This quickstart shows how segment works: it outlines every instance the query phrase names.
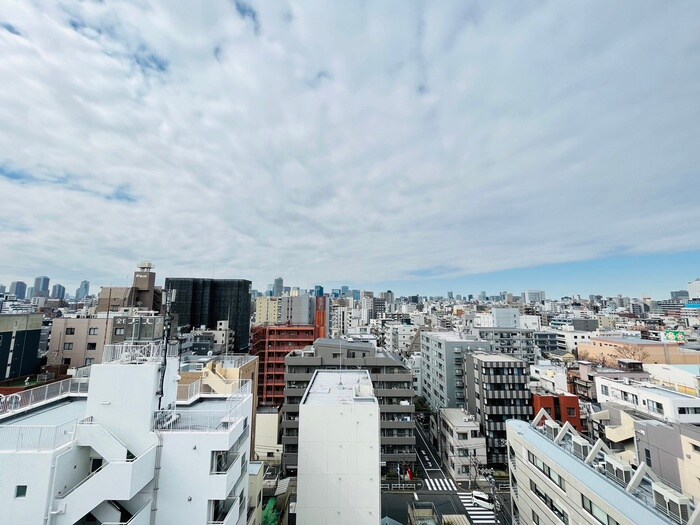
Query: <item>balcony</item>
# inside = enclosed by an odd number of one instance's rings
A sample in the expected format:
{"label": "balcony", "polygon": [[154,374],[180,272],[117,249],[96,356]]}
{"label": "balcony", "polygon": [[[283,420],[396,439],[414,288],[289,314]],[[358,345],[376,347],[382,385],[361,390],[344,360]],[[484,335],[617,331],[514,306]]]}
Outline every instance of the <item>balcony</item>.
{"label": "balcony", "polygon": [[222,500],[210,501],[210,505],[212,506],[212,519],[206,523],[208,525],[232,525],[236,524],[240,515],[240,498],[236,497],[233,497]]}

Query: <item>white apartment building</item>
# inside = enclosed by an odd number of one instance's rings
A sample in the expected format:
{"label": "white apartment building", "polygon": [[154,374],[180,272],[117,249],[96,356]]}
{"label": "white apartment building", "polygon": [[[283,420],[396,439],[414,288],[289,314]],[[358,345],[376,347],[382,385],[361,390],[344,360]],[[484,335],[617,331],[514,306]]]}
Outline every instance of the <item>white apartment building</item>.
{"label": "white apartment building", "polygon": [[316,370],[299,405],[299,429],[297,495],[296,511],[298,523],[312,525],[375,525],[380,522],[380,407],[374,394],[369,372],[365,370]]}
{"label": "white apartment building", "polygon": [[178,360],[176,352],[167,352],[158,342],[141,345],[123,344],[106,346],[102,363],[90,367],[90,377],[70,379],[0,398],[0,504],[5,522],[15,525],[68,525],[87,521],[102,524],[128,523],[132,525],[187,523],[247,524],[248,462],[252,400],[250,381],[242,381],[226,397],[194,395],[181,403],[178,399]]}
{"label": "white apartment building", "polygon": [[698,525],[700,521],[700,507],[695,507],[690,499],[665,484],[644,464],[636,469],[621,461],[599,440],[593,443],[581,436],[567,423],[563,427],[553,421],[543,409],[532,423],[513,419],[506,423],[510,473],[511,499],[513,522],[522,525],[602,525]]}
{"label": "white apartment building", "polygon": [[466,481],[475,480],[480,466],[484,466],[487,462],[486,441],[480,430],[480,423],[464,409],[450,408],[439,410],[440,428],[440,435],[439,446],[443,467],[452,478],[457,481]]}
{"label": "white apartment building", "polygon": [[400,323],[387,323],[385,326],[384,340],[385,338],[385,348],[389,351],[395,353],[406,353],[408,350],[419,327],[413,325]]}
{"label": "white apartment building", "polygon": [[421,376],[421,361],[422,357],[420,353],[415,353],[404,359],[406,366],[410,368],[413,378],[413,388],[416,396],[423,396]]}
{"label": "white apartment building", "polygon": [[700,398],[684,394],[646,382],[639,382],[626,379],[618,380],[597,375],[594,379],[598,403],[614,402],[662,420],[677,423],[700,424]]}

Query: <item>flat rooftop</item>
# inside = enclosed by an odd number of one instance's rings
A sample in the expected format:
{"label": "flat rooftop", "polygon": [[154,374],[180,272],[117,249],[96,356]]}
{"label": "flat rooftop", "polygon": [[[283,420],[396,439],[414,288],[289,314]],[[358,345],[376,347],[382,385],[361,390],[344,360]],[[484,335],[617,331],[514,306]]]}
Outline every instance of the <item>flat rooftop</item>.
{"label": "flat rooftop", "polygon": [[368,370],[316,370],[300,404],[313,405],[328,405],[351,404],[358,401],[377,400],[374,396],[372,384]]}
{"label": "flat rooftop", "polygon": [[509,420],[506,424],[509,431],[515,432],[535,450],[541,451],[550,461],[558,465],[562,470],[573,473],[582,484],[594,491],[612,507],[625,516],[635,516],[635,522],[647,524],[667,522],[658,513],[647,507],[643,501],[628,493],[621,487],[599,473],[594,469],[586,465],[579,459],[551,441],[527,422],[518,420]]}
{"label": "flat rooftop", "polygon": [[[452,426],[457,427],[474,426],[475,428],[479,428],[479,424],[476,420],[474,416],[460,408],[449,408],[447,409],[441,409],[441,413],[449,422]],[[469,421],[465,421],[465,419],[470,419]]]}
{"label": "flat rooftop", "polygon": [[[660,346],[665,343],[633,337],[616,337],[599,336],[595,337],[591,337],[590,341],[602,342],[606,342],[620,344],[628,344],[646,346]],[[672,346],[676,346],[676,343],[666,343]]]}
{"label": "flat rooftop", "polygon": [[522,360],[507,354],[477,352],[473,354],[475,361],[478,357],[478,360],[486,362],[509,362],[526,363]]}
{"label": "flat rooftop", "polygon": [[61,425],[70,421],[84,419],[87,405],[87,398],[74,398],[67,399],[41,406],[29,411],[20,413],[15,416],[11,416],[2,421],[2,426],[22,425],[35,426],[56,426]]}
{"label": "flat rooftop", "polygon": [[457,342],[465,342],[470,340],[466,339],[460,334],[456,332],[448,331],[443,332],[437,331],[430,332],[423,332],[420,334],[440,339],[444,341]]}

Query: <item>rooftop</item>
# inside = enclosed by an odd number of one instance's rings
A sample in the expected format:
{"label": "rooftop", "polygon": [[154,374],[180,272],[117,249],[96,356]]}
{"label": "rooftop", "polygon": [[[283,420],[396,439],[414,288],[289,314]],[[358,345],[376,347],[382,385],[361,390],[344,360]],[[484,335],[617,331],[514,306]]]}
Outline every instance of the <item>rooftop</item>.
{"label": "rooftop", "polygon": [[313,405],[328,405],[349,404],[360,401],[376,401],[374,394],[369,372],[365,370],[316,370],[300,404]]}
{"label": "rooftop", "polygon": [[442,416],[454,427],[474,426],[475,428],[479,428],[479,424],[475,419],[475,417],[463,409],[459,408],[447,408],[439,410]]}
{"label": "rooftop", "polygon": [[637,523],[651,524],[656,523],[674,523],[666,515],[656,510],[651,489],[651,481],[645,478],[633,493],[625,490],[621,485],[598,470],[595,461],[592,465],[587,464],[573,453],[572,449],[573,445],[572,435],[568,433],[558,444],[551,440],[546,434],[543,428],[536,428],[526,421],[516,420],[509,420],[506,424],[509,431],[517,433],[532,449],[541,451],[547,457],[549,462],[556,465],[564,471],[574,473],[580,483],[595,492],[622,515],[627,516],[634,516]]}
{"label": "rooftop", "polygon": [[472,354],[475,360],[477,359],[484,362],[493,362],[516,363],[520,363],[524,364],[526,362],[510,355],[505,354],[493,353],[476,352]]}

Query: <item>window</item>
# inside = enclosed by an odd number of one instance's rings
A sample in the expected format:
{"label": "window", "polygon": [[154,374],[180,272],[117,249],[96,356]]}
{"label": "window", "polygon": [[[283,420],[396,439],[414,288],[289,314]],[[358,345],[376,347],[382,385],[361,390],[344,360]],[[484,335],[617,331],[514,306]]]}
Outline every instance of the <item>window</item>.
{"label": "window", "polygon": [[94,364],[95,359],[93,358],[86,358],[85,361],[85,365],[88,366]]}
{"label": "window", "polygon": [[583,508],[595,518],[599,522],[604,525],[620,525],[614,519],[610,517],[601,509],[588,498],[582,494],[582,504]]}
{"label": "window", "polygon": [[75,333],[75,328],[72,328],[70,327],[65,329],[65,335],[74,335]]}
{"label": "window", "polygon": [[645,449],[645,463],[650,467],[652,466],[650,450],[649,449]]}
{"label": "window", "polygon": [[15,494],[15,498],[21,498],[26,497],[27,491],[27,486],[25,485],[17,485],[16,487]]}
{"label": "window", "polygon": [[693,443],[692,444],[692,448],[694,452],[700,453],[700,445]]}
{"label": "window", "polygon": [[114,333],[116,335],[124,335],[125,333],[125,329],[123,328],[115,328]]}
{"label": "window", "polygon": [[71,342],[64,342],[63,349],[64,350],[72,350],[73,348],[73,343]]}
{"label": "window", "polygon": [[96,347],[97,343],[93,342],[88,342],[87,345],[86,349],[89,350],[96,350]]}
{"label": "window", "polygon": [[536,467],[560,488],[564,491],[566,491],[565,486],[565,481],[560,475],[553,471],[551,469],[548,465],[534,455],[532,452],[528,451],[528,458],[531,464],[535,465]]}
{"label": "window", "polygon": [[89,328],[89,335],[98,335],[98,328],[94,327],[93,328]]}
{"label": "window", "polygon": [[533,480],[530,480],[530,489],[552,512],[560,521],[566,525],[570,524],[569,523],[568,515],[556,505],[550,496],[541,490]]}
{"label": "window", "polygon": [[532,513],[532,520],[535,525],[539,525],[540,523],[539,517],[533,510]]}
{"label": "window", "polygon": [[576,412],[575,408],[568,407],[567,410],[567,416],[570,417],[575,417],[576,413]]}
{"label": "window", "polygon": [[601,393],[606,396],[609,395],[609,390],[608,386],[605,385],[601,385]]}

